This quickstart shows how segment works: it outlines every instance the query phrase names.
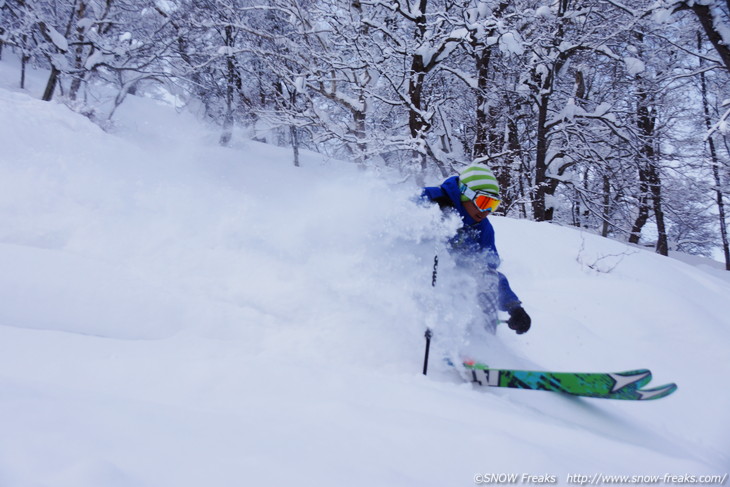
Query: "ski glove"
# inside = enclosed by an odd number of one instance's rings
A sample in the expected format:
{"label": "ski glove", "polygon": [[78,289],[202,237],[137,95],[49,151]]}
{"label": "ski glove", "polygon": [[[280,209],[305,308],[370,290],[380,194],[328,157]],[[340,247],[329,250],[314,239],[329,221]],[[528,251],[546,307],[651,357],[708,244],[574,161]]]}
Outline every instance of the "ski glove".
{"label": "ski glove", "polygon": [[510,317],[507,323],[510,329],[514,330],[518,334],[522,334],[526,332],[530,329],[531,323],[531,318],[521,306],[519,306],[509,311]]}

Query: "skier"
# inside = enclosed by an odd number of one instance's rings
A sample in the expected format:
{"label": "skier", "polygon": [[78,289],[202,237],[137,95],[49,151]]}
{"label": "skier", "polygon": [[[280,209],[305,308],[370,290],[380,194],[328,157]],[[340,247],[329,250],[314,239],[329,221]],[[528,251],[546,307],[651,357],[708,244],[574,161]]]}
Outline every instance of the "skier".
{"label": "skier", "polygon": [[487,217],[497,208],[500,202],[498,181],[491,170],[484,164],[474,163],[462,170],[458,176],[453,176],[445,180],[440,186],[423,188],[422,198],[437,203],[443,211],[456,211],[461,218],[464,225],[450,241],[451,250],[458,264],[474,270],[480,288],[479,301],[488,321],[486,327],[492,332],[496,326],[496,308],[509,313],[508,327],[518,334],[523,334],[531,328],[531,318],[523,308],[520,300],[510,287],[507,278],[497,270],[500,260],[495,244],[495,236],[494,229]]}

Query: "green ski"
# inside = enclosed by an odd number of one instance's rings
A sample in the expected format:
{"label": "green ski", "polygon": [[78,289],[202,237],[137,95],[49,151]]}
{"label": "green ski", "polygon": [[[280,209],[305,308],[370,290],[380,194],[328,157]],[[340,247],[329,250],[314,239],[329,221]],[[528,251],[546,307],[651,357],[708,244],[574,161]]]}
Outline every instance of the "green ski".
{"label": "green ski", "polygon": [[651,372],[647,369],[642,369],[616,373],[584,373],[533,371],[489,368],[487,365],[471,361],[463,362],[465,377],[472,382],[480,386],[499,387],[560,392],[585,397],[630,400],[649,400],[662,398],[674,392],[677,388],[676,384],[669,384],[655,388],[641,389],[651,381]]}

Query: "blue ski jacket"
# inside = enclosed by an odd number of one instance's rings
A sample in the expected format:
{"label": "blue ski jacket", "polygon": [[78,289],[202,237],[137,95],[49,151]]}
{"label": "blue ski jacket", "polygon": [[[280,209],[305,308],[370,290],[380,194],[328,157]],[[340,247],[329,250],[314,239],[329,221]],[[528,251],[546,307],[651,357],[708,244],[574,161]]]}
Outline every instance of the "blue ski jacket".
{"label": "blue ski jacket", "polygon": [[500,264],[500,259],[495,244],[495,234],[494,229],[488,217],[478,223],[468,215],[461,201],[458,176],[454,176],[445,180],[440,186],[430,187],[425,187],[422,194],[422,198],[429,201],[438,203],[441,209],[453,208],[460,216],[464,225],[450,241],[451,248],[460,253],[467,253],[475,255],[482,254],[490,271],[495,272],[498,276],[498,304],[500,309],[504,311],[510,311],[520,306],[521,302],[511,288],[507,279],[502,273],[496,270]]}

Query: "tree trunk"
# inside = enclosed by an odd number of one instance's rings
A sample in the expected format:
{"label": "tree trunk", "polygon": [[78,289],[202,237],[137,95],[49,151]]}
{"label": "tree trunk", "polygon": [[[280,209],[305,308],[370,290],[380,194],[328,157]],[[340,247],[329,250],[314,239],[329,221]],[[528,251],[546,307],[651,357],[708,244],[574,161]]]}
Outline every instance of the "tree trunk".
{"label": "tree trunk", "polygon": [[21,69],[20,88],[25,90],[26,73],[28,62],[30,58],[30,57],[24,54],[21,57]]}
{"label": "tree trunk", "polygon": [[[366,128],[366,123],[367,119],[365,110],[354,110],[352,114],[354,126],[354,133],[356,140],[356,148],[357,152],[355,156],[356,164],[364,165],[368,158],[368,146],[366,140],[367,135]],[[361,95],[359,100],[360,106],[365,106],[365,99],[364,95]]]}
{"label": "tree trunk", "polygon": [[[716,27],[711,10],[709,5],[694,4],[690,7],[695,14],[699,22],[703,28],[707,37],[713,45],[727,71],[730,71],[730,47],[724,42],[721,34]],[[685,5],[689,2],[682,2]]]}
{"label": "tree trunk", "polygon": [[300,164],[299,147],[299,142],[298,131],[295,125],[291,124],[290,127],[290,133],[292,146],[293,150],[294,166],[299,168]]}
{"label": "tree trunk", "polygon": [[608,237],[609,231],[610,211],[611,205],[611,192],[610,179],[607,175],[603,175],[603,195],[602,222],[602,226],[601,235],[604,237]]}
{"label": "tree trunk", "polygon": [[[69,98],[72,100],[76,100],[78,92],[85,74],[84,57],[84,45],[83,45],[85,38],[83,28],[77,28],[77,40],[78,44],[76,47],[74,57],[74,67],[75,73],[72,79],[69,89]],[[86,2],[82,0],[78,4],[78,8],[76,14],[76,19],[80,20],[85,18]]]}
{"label": "tree trunk", "polygon": [[722,186],[721,178],[719,172],[719,165],[712,138],[710,138],[709,142],[712,155],[712,167],[714,182],[715,182],[716,200],[719,214],[721,238],[725,262],[725,269],[730,271],[730,247],[727,228],[725,206],[723,198],[723,194],[721,190]]}
{"label": "tree trunk", "polygon": [[477,159],[488,155],[490,151],[490,136],[492,129],[487,112],[488,100],[486,95],[488,88],[488,75],[491,56],[491,49],[485,46],[476,60],[477,80],[478,86],[476,96],[476,115],[475,140],[473,150],[473,157]]}
{"label": "tree trunk", "polygon": [[48,81],[42,97],[42,101],[51,101],[53,97],[55,90],[58,83],[60,72],[55,66],[52,66]]}
{"label": "tree trunk", "polygon": [[[730,271],[730,245],[728,237],[725,207],[722,190],[722,181],[720,176],[719,167],[720,162],[717,155],[713,137],[711,135],[708,139],[708,146],[710,154],[710,162],[712,167],[713,179],[715,184],[716,200],[719,216],[719,222],[721,238],[726,270]],[[708,133],[712,130],[712,126],[707,91],[707,85],[704,71],[700,70],[701,91],[705,123]],[[700,32],[697,33],[698,46],[701,50],[702,42]],[[700,68],[702,68],[702,58],[700,57]]]}
{"label": "tree trunk", "polygon": [[535,191],[532,204],[533,212],[533,216],[536,221],[548,221],[552,219],[553,209],[546,207],[546,196],[548,192],[547,173],[548,131],[546,127],[547,121],[549,96],[544,94],[540,98],[538,109],[536,144],[535,177]]}
{"label": "tree trunk", "polygon": [[539,85],[538,102],[538,111],[536,141],[536,150],[534,192],[532,206],[534,220],[539,221],[552,221],[555,208],[546,204],[546,197],[553,194],[558,184],[549,184],[547,172],[548,168],[549,131],[547,127],[547,119],[549,112],[549,105],[553,89],[554,81],[567,59],[568,54],[560,49],[564,36],[564,28],[562,23],[570,5],[570,0],[559,0],[558,5],[558,14],[559,21],[555,35],[552,42],[555,59],[550,71]]}
{"label": "tree trunk", "polygon": [[652,196],[653,209],[657,226],[658,236],[656,247],[656,252],[664,256],[668,256],[668,240],[661,193],[661,180],[659,170],[653,162],[649,166],[649,185]]}
{"label": "tree trunk", "polygon": [[[417,146],[423,145],[424,147],[419,147],[413,151],[415,161],[419,163],[424,172],[427,168],[427,162],[425,149],[425,135],[430,127],[429,122],[423,118],[423,114],[422,97],[426,73],[426,69],[424,62],[423,55],[419,54],[413,54],[411,65],[408,88],[409,111],[408,116],[408,121],[411,138]],[[425,35],[427,27],[427,21],[425,13],[427,6],[427,0],[419,0],[419,15],[416,20],[415,39],[417,46],[422,41]]]}
{"label": "tree trunk", "polygon": [[427,170],[425,147],[419,147],[425,143],[425,135],[429,127],[428,122],[422,117],[422,95],[425,73],[423,70],[423,60],[421,55],[414,55],[409,82],[408,94],[410,103],[408,121],[410,133],[411,137],[419,149],[413,151],[415,161],[420,162],[421,170]]}
{"label": "tree trunk", "polygon": [[[640,149],[641,158],[639,163],[644,171],[640,170],[640,180],[645,183],[652,200],[652,208],[657,226],[658,236],[656,247],[656,251],[662,255],[668,255],[668,243],[661,191],[661,176],[656,160],[657,156],[655,148],[656,111],[651,107],[651,100],[648,92],[641,87],[637,95],[637,125],[642,137],[642,145]],[[635,233],[632,229],[632,238]]]}
{"label": "tree trunk", "polygon": [[639,205],[638,214],[631,231],[628,242],[634,244],[639,244],[641,236],[641,231],[648,220],[649,212],[648,197],[649,191],[646,172],[642,167],[639,171],[639,179],[640,183],[639,188]]}
{"label": "tree trunk", "polygon": [[[222,146],[227,146],[231,141],[234,122],[234,113],[233,101],[237,78],[233,57],[229,52],[226,57],[226,77],[225,75],[226,91],[225,102],[226,106],[223,123],[223,130],[218,143]],[[225,37],[224,42],[226,47],[232,48],[234,44],[233,27],[229,25],[225,27]]]}

